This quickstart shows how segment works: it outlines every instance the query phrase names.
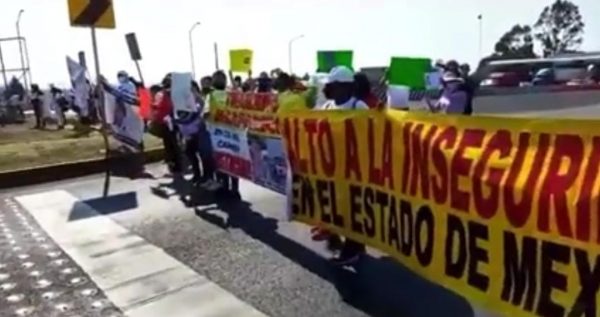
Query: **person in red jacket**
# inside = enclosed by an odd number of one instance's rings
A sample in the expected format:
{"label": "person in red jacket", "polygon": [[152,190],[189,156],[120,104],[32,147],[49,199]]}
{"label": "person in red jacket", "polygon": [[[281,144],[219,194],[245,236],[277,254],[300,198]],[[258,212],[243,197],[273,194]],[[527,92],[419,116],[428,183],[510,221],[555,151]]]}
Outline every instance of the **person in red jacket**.
{"label": "person in red jacket", "polygon": [[163,79],[162,86],[162,90],[155,95],[155,99],[152,108],[152,125],[154,125],[157,133],[162,139],[165,152],[165,159],[169,168],[169,173],[181,173],[181,168],[180,151],[178,146],[175,128],[169,117],[172,117],[173,109],[173,105],[170,94],[171,90],[171,79],[170,74]]}

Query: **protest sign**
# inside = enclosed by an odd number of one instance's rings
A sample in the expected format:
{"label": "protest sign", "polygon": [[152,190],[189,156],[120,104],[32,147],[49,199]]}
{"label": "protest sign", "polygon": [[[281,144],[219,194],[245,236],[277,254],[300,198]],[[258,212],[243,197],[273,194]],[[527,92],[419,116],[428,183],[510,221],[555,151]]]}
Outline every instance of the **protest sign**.
{"label": "protest sign", "polygon": [[388,80],[390,85],[399,85],[406,86],[414,90],[422,90],[426,88],[426,75],[431,71],[431,60],[427,58],[414,58],[392,57],[388,71]]}
{"label": "protest sign", "polygon": [[133,152],[140,152],[144,131],[144,126],[142,120],[134,111],[131,106],[125,103],[121,99],[116,96],[118,90],[105,86],[104,94],[105,116],[107,124],[109,124],[111,128],[111,136],[121,144]]}
{"label": "protest sign", "polygon": [[191,112],[195,112],[195,105],[193,100],[193,96],[191,90],[191,83],[192,77],[191,73],[175,73],[175,72],[171,74],[171,99],[173,103],[174,111],[176,117],[178,112],[182,111]]}
{"label": "protest sign", "polygon": [[344,51],[317,51],[317,61],[318,67],[317,72],[324,73],[328,73],[333,67],[340,66],[346,66],[353,69],[353,51],[348,50]]}
{"label": "protest sign", "polygon": [[234,50],[230,50],[230,70],[233,72],[246,72],[251,71],[252,67],[253,51],[249,49],[236,49]]}
{"label": "protest sign", "polygon": [[245,130],[232,127],[216,123],[211,123],[207,125],[211,138],[213,153],[217,166],[220,170],[233,175],[247,179],[252,179],[251,174],[251,165],[247,134]]}
{"label": "protest sign", "polygon": [[86,80],[86,69],[81,64],[67,56],[66,60],[74,95],[74,103],[79,109],[82,117],[87,117],[89,113],[89,107],[90,87]]}
{"label": "protest sign", "polygon": [[600,172],[600,134],[597,122],[589,121],[446,116],[396,111],[382,112],[306,112],[280,116],[280,126],[291,168],[292,180],[290,210],[295,220],[320,225],[341,235],[365,243],[389,254],[418,274],[492,310],[511,316],[596,316],[600,271]]}

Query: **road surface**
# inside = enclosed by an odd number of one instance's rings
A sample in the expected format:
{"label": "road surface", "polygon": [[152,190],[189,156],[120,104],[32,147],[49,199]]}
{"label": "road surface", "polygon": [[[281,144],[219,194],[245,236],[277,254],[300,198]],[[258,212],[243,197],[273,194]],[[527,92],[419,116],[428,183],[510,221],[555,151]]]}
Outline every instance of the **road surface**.
{"label": "road surface", "polygon": [[[416,276],[388,257],[371,251],[357,271],[332,268],[324,244],[310,241],[307,226],[284,221],[285,197],[242,181],[241,188],[245,203],[217,205],[207,196],[188,197],[189,190],[184,183],[164,178],[131,181],[113,178],[110,198],[101,200],[103,180],[100,174],[84,178],[0,192],[0,316],[290,316],[411,316],[474,316],[471,305],[463,298]],[[562,109],[519,115],[552,116],[579,115],[587,118],[600,115],[600,107],[585,107],[585,109]],[[164,172],[162,165],[154,165],[149,169],[157,176]]]}

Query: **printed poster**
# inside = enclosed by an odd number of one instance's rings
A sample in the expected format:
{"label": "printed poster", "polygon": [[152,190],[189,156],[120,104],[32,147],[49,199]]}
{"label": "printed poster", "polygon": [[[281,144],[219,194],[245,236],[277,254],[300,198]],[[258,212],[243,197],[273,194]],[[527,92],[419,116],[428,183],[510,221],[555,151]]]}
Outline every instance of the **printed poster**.
{"label": "printed poster", "polygon": [[287,159],[284,150],[282,139],[279,137],[269,137],[254,135],[248,135],[248,145],[251,164],[251,179],[254,183],[282,194],[286,194],[286,185],[288,169]]}
{"label": "printed poster", "polygon": [[217,124],[207,124],[208,129],[211,137],[211,141],[213,149],[213,153],[218,169],[224,172],[246,179],[252,179],[251,174],[251,164],[246,130],[236,128]]}

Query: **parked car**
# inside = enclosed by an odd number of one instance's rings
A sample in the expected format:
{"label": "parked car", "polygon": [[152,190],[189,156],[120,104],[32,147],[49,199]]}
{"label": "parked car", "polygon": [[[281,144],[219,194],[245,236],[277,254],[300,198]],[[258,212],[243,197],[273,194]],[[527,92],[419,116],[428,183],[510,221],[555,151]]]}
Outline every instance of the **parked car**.
{"label": "parked car", "polygon": [[521,78],[517,73],[513,72],[494,72],[489,74],[488,78],[482,81],[481,86],[492,87],[519,87],[521,82]]}

